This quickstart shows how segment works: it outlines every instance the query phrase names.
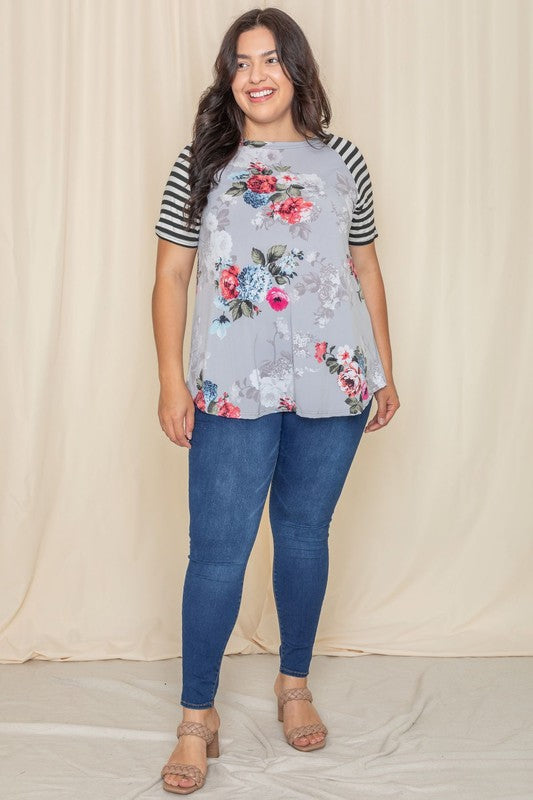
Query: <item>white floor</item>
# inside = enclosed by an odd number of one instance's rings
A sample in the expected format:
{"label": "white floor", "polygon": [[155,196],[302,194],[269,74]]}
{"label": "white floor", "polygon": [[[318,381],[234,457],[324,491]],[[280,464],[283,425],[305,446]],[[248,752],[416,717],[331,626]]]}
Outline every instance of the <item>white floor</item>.
{"label": "white floor", "polygon": [[[330,732],[325,749],[307,753],[297,752],[284,741],[272,689],[279,662],[276,655],[225,655],[216,702],[221,719],[219,759],[209,759],[207,780],[198,798],[265,800],[324,798],[423,800],[533,800],[533,659],[528,657],[476,658],[422,658],[373,655],[357,657],[314,656],[308,681],[317,707]],[[179,714],[180,659],[153,662],[111,661],[89,662],[52,662],[30,661],[20,665],[0,665],[0,797],[4,800],[125,800],[173,797],[163,789],[159,773],[174,745]]]}

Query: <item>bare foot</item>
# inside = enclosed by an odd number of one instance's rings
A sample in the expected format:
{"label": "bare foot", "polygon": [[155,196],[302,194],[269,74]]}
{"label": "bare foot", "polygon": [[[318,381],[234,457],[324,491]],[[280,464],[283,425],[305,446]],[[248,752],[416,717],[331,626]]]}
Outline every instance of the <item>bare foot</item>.
{"label": "bare foot", "polygon": [[[202,737],[195,735],[184,735],[179,737],[178,742],[167,761],[195,765],[205,774],[207,769],[206,742]],[[220,719],[218,713],[214,707],[203,709],[190,709],[182,706],[182,721],[190,721],[201,722],[213,731],[217,731],[220,725]],[[188,788],[196,784],[192,778],[182,776],[178,774],[166,774],[163,780],[170,785]]]}
{"label": "bare foot", "polygon": [[[299,699],[295,699],[286,702],[283,708],[283,728],[286,735],[292,728],[315,723],[321,723],[322,721],[310,700]],[[284,690],[290,688],[298,688],[307,687],[307,677],[298,677],[286,675],[279,672],[274,683],[274,690],[277,696]],[[322,732],[318,732],[295,739],[293,743],[299,746],[306,746],[307,744],[321,742],[326,735]]]}

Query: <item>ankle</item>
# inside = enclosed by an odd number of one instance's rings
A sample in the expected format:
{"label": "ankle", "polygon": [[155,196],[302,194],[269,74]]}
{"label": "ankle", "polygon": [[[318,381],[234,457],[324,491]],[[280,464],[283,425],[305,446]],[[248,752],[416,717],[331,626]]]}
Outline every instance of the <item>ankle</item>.
{"label": "ankle", "polygon": [[182,710],[182,722],[188,721],[199,722],[205,724],[211,720],[218,721],[218,713],[214,706],[200,709],[194,709],[183,706],[181,706]]}
{"label": "ankle", "polygon": [[299,688],[307,686],[307,676],[294,676],[285,674],[279,671],[276,680],[277,685],[286,688]]}

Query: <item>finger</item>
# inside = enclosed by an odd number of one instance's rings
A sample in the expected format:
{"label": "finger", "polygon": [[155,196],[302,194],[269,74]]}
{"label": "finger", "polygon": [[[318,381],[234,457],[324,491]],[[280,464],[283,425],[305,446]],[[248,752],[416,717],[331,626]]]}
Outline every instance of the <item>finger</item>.
{"label": "finger", "polygon": [[378,423],[377,418],[375,415],[370,422],[367,425],[364,430],[367,431],[372,431],[381,429],[383,426]]}
{"label": "finger", "polygon": [[168,438],[174,443],[177,444],[176,434],[174,430],[172,419],[168,418],[163,424],[163,429]]}
{"label": "finger", "polygon": [[194,426],[194,408],[189,408],[186,413],[184,422],[185,426],[185,432],[188,439],[192,437]]}
{"label": "finger", "polygon": [[173,434],[172,440],[177,444],[182,447],[190,448],[191,446],[185,436],[183,425],[184,419],[184,415],[176,415],[171,418],[171,427]]}
{"label": "finger", "polygon": [[378,400],[378,409],[376,415],[378,424],[381,426],[385,425],[388,420],[387,415],[387,403],[385,399],[381,399],[383,400]]}
{"label": "finger", "polygon": [[377,422],[377,411],[372,418],[368,421],[366,427],[363,429],[366,431],[371,431],[375,429],[377,428],[375,427],[380,427]]}

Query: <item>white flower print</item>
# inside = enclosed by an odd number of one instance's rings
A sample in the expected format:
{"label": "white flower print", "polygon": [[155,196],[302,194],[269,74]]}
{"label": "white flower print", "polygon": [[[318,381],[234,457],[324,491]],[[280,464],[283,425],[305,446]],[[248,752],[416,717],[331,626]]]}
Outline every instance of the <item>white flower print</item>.
{"label": "white flower print", "polygon": [[289,338],[289,329],[286,320],[282,318],[277,318],[275,321],[275,325],[277,334],[282,338]]}
{"label": "white flower print", "polygon": [[309,348],[315,337],[310,332],[295,331],[292,338],[295,357],[305,358],[312,352]]}
{"label": "white flower print", "polygon": [[218,228],[218,221],[216,216],[212,212],[208,212],[204,218],[204,223],[207,229],[210,233],[214,231]]}
{"label": "white flower print", "polygon": [[342,302],[349,299],[349,294],[339,275],[338,268],[324,259],[315,258],[313,262],[318,269],[308,271],[293,288],[294,294],[293,303],[309,292],[317,296],[317,307],[314,313],[314,321],[321,328],[327,325],[334,315],[336,310]]}
{"label": "white flower print", "polygon": [[253,386],[259,390],[262,404],[267,407],[277,407],[281,396],[287,395],[291,388],[292,384],[290,373],[283,376],[275,375],[269,375],[261,376],[257,369],[250,374],[250,379]]}
{"label": "white flower print", "polygon": [[337,347],[336,355],[337,359],[340,363],[349,364],[353,360],[354,356],[354,349],[347,345]]}
{"label": "white flower print", "polygon": [[326,194],[324,181],[317,175],[312,173],[306,174],[300,173],[297,177],[298,182],[304,185],[304,187],[309,189],[317,196],[323,196]]}

